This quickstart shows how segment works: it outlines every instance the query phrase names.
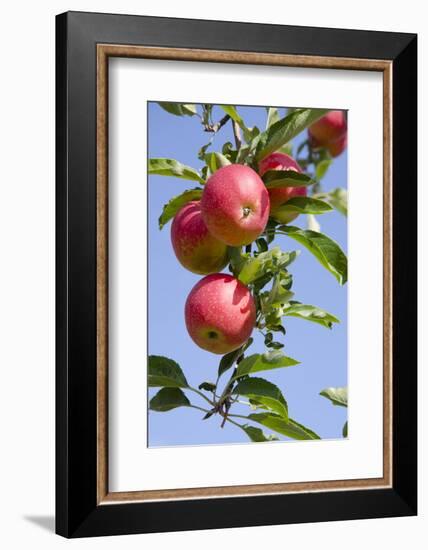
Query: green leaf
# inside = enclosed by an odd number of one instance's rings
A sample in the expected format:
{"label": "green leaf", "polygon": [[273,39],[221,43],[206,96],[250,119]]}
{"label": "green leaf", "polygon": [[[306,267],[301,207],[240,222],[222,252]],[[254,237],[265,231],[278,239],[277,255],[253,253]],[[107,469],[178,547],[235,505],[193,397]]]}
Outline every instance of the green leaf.
{"label": "green leaf", "polygon": [[334,405],[338,406],[347,407],[348,405],[348,396],[347,387],[330,387],[320,391],[320,395],[330,400]]}
{"label": "green leaf", "polygon": [[343,427],[342,432],[343,437],[346,438],[348,437],[348,421],[346,421]]}
{"label": "green leaf", "polygon": [[326,193],[317,193],[312,196],[315,198],[322,199],[330,204],[334,208],[339,212],[345,216],[347,216],[348,211],[347,200],[347,190],[343,188],[338,188]]}
{"label": "green leaf", "polygon": [[259,238],[255,240],[258,251],[259,252],[264,252],[268,251],[268,245],[265,239],[263,238]]}
{"label": "green leaf", "polygon": [[279,121],[280,117],[278,109],[274,107],[267,107],[267,116],[266,129],[268,129],[274,124]]}
{"label": "green leaf", "polygon": [[315,432],[290,418],[287,420],[273,413],[255,413],[248,415],[248,418],[270,429],[287,437],[298,440],[315,440],[322,439]]}
{"label": "green leaf", "polygon": [[234,147],[233,146],[231,142],[227,142],[223,145],[222,149],[222,153],[232,163],[236,162],[237,153],[238,153]]}
{"label": "green leaf", "polygon": [[247,129],[246,133],[247,135],[247,143],[251,142],[254,139],[260,134],[260,130],[257,126],[253,126],[253,127]]}
{"label": "green leaf", "polygon": [[242,350],[240,348],[237,350],[235,350],[223,356],[220,361],[218,371],[218,375],[219,377],[225,372],[232,367],[235,362],[239,357],[242,353]]}
{"label": "green leaf", "polygon": [[269,244],[274,240],[275,236],[275,231],[278,225],[280,225],[279,222],[275,221],[273,218],[269,218],[265,229],[266,237],[268,244]]}
{"label": "green leaf", "polygon": [[284,307],[283,312],[283,316],[291,316],[296,317],[316,323],[320,324],[328,328],[332,328],[332,323],[338,323],[341,321],[333,315],[315,306],[298,303],[292,303],[288,306]]}
{"label": "green leaf", "polygon": [[254,377],[242,380],[237,384],[233,391],[235,394],[245,396],[277,413],[282,417],[288,419],[288,409],[287,404],[279,388],[270,382],[261,378]]}
{"label": "green leaf", "polygon": [[267,346],[274,349],[275,350],[279,350],[283,348],[284,348],[284,344],[280,343],[282,342],[278,342],[274,341],[276,342],[272,342]]}
{"label": "green leaf", "polygon": [[253,340],[252,338],[249,338],[247,342],[242,346],[236,350],[233,351],[223,356],[220,361],[218,369],[218,378],[225,372],[233,366],[236,361],[245,351],[252,344]]}
{"label": "green leaf", "polygon": [[267,188],[270,189],[288,187],[306,187],[316,182],[306,174],[294,171],[295,170],[268,170],[263,176],[263,180]]}
{"label": "green leaf", "polygon": [[244,146],[241,146],[236,157],[235,163],[240,164],[244,164],[250,152],[250,147],[248,146],[242,145]]}
{"label": "green leaf", "polygon": [[234,274],[238,274],[242,268],[245,264],[249,257],[248,253],[243,254],[241,247],[234,247],[228,246],[228,256],[231,267]]}
{"label": "green leaf", "polygon": [[266,435],[261,429],[247,424],[248,425],[239,425],[242,429],[248,436],[251,441],[256,442],[267,442],[277,440],[279,439],[273,435]]}
{"label": "green leaf", "polygon": [[273,275],[291,264],[298,255],[294,252],[283,252],[279,247],[275,247],[270,250],[258,254],[255,258],[245,254],[240,254],[241,262],[236,256],[232,263],[238,273],[238,278],[242,283],[247,285],[254,282],[269,273]]}
{"label": "green leaf", "polygon": [[245,358],[239,363],[235,377],[236,378],[257,372],[293,366],[299,364],[299,361],[286,356],[281,351],[273,351],[262,354],[254,354]]}
{"label": "green leaf", "polygon": [[260,160],[279,149],[328,112],[328,110],[322,109],[296,109],[285,117],[271,126],[261,134],[257,144],[256,155],[257,160]]}
{"label": "green leaf", "polygon": [[238,113],[235,106],[231,105],[224,105],[222,104],[218,106],[236,122],[240,125],[244,125],[243,119],[241,117]]}
{"label": "green leaf", "polygon": [[167,387],[184,388],[189,386],[183,372],[177,363],[171,359],[162,356],[150,355],[148,359],[148,383],[149,387],[158,387],[162,386]]}
{"label": "green leaf", "polygon": [[206,165],[204,165],[201,170],[201,175],[205,182],[208,179],[211,174],[210,171],[209,167]]}
{"label": "green leaf", "polygon": [[182,116],[186,115],[188,116],[192,116],[197,114],[197,109],[195,104],[187,104],[168,102],[158,102],[159,106],[169,113],[178,116]]}
{"label": "green leaf", "polygon": [[348,211],[347,198],[347,193],[346,189],[341,188],[337,188],[329,192],[326,198],[335,209],[345,216],[347,216]]}
{"label": "green leaf", "polygon": [[324,177],[328,170],[332,162],[332,159],[324,159],[319,162],[316,167],[315,172],[315,178],[319,181]]}
{"label": "green leaf", "polygon": [[206,154],[204,158],[206,163],[210,169],[211,173],[212,174],[220,168],[224,166],[230,165],[231,163],[223,154],[216,152]]}
{"label": "green leaf", "polygon": [[319,233],[320,231],[321,233],[321,227],[315,216],[311,214],[308,214],[307,217],[307,225],[308,229]]}
{"label": "green leaf", "polygon": [[273,340],[273,334],[270,332],[269,332],[265,335],[264,342],[265,346],[268,346]]}
{"label": "green leaf", "polygon": [[[246,147],[247,151],[246,150],[246,155],[254,154],[257,149],[259,143],[264,133],[263,131],[262,133],[258,134],[252,139],[249,141]],[[254,162],[254,168],[257,172],[257,162]]]}
{"label": "green leaf", "polygon": [[281,332],[284,336],[286,333],[286,332],[285,328],[281,325],[278,325],[270,327],[270,330],[272,330],[276,332]]}
{"label": "green leaf", "polygon": [[332,273],[341,285],[345,284],[347,280],[347,260],[346,256],[337,243],[322,233],[318,233],[310,230],[303,230],[294,226],[285,226],[283,225],[277,228],[277,231],[281,231],[307,248],[330,273]]}
{"label": "green leaf", "polygon": [[257,279],[262,273],[263,264],[263,260],[258,257],[253,257],[248,259],[242,267],[239,274],[239,280],[247,285]]}
{"label": "green leaf", "polygon": [[235,106],[231,105],[218,105],[222,110],[231,117],[231,119],[237,123],[243,132],[245,140],[248,142],[255,138],[252,133],[251,129],[248,129],[244,122],[242,118],[237,111]]}
{"label": "green leaf", "polygon": [[162,229],[166,223],[170,221],[183,206],[189,202],[195,200],[199,200],[202,196],[203,190],[200,188],[196,188],[185,191],[179,195],[172,198],[168,203],[164,205],[162,213],[158,220],[159,224],[159,228]]}
{"label": "green leaf", "polygon": [[274,306],[283,304],[287,302],[294,296],[293,292],[289,291],[287,287],[288,285],[288,281],[287,277],[281,279],[281,273],[277,276],[276,276],[267,300],[266,305],[269,306]]}
{"label": "green leaf", "polygon": [[200,148],[197,155],[200,160],[204,160],[207,149],[212,145],[212,140],[213,142],[212,138],[211,140]]}
{"label": "green leaf", "polygon": [[213,408],[205,414],[202,418],[202,420],[206,420],[213,416],[217,412],[215,408]]}
{"label": "green leaf", "polygon": [[165,412],[181,406],[189,406],[192,404],[190,402],[183,392],[179,388],[171,387],[164,387],[150,400],[149,405],[149,409],[154,411],[161,412]]}
{"label": "green leaf", "polygon": [[198,182],[204,184],[204,180],[196,170],[181,163],[173,159],[161,158],[153,158],[148,160],[148,174],[153,175],[158,175],[175,177]]}
{"label": "green leaf", "polygon": [[315,199],[310,197],[298,196],[290,198],[286,203],[279,207],[278,212],[296,212],[304,214],[322,214],[333,210],[330,204],[319,199]]}
{"label": "green leaf", "polygon": [[290,156],[293,156],[293,150],[292,143],[287,143],[278,149],[277,152],[285,153],[286,154]]}
{"label": "green leaf", "polygon": [[201,390],[203,390],[211,392],[215,391],[216,387],[216,386],[214,383],[206,381],[204,381],[197,387]]}

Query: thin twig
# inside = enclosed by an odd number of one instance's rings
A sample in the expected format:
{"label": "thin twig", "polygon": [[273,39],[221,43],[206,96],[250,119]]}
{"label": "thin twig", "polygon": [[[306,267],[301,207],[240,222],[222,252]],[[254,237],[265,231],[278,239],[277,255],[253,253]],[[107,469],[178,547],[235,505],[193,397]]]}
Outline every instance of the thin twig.
{"label": "thin twig", "polygon": [[196,409],[205,413],[209,413],[210,411],[207,409],[205,409],[201,407],[191,404],[192,405],[188,405],[188,407]]}
{"label": "thin twig", "polygon": [[229,121],[230,117],[229,115],[225,115],[221,120],[214,124],[206,124],[203,131],[208,132],[216,133]]}
{"label": "thin twig", "polygon": [[238,151],[241,147],[242,143],[241,133],[241,130],[238,123],[235,121],[233,121],[233,131],[235,142],[236,148]]}
{"label": "thin twig", "polygon": [[211,400],[204,394],[200,391],[195,388],[189,386],[189,387],[186,388],[191,391],[192,391],[200,396],[208,402],[211,406],[215,406],[215,403]]}

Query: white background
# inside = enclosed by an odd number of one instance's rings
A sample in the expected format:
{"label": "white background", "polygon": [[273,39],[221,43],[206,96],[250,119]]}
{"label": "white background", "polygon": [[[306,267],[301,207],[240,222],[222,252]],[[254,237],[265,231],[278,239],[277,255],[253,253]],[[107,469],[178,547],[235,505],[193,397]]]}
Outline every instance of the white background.
{"label": "white background", "polygon": [[[382,320],[382,192],[383,136],[382,113],[383,87],[382,74],[374,72],[327,70],[275,67],[239,67],[235,65],[129,59],[115,59],[110,62],[109,163],[110,176],[109,230],[110,293],[109,370],[109,486],[111,491],[122,491],[327,480],[382,477]],[[225,445],[164,448],[146,448],[146,413],[146,342],[141,330],[141,312],[146,311],[147,249],[140,244],[146,241],[146,191],[145,136],[147,99],[188,101],[187,102],[279,105],[348,108],[349,134],[348,166],[349,208],[349,255],[348,313],[349,317],[348,366],[350,393],[349,424],[353,427],[347,440],[251,445]],[[269,463],[269,468],[254,468],[254,464]],[[366,132],[365,120],[370,120],[370,134]],[[238,469],[230,469],[230,461],[240,465]],[[179,476],[170,463],[179,464]],[[174,81],[173,91],[167,84]]]}
{"label": "white background", "polygon": [[[59,0],[55,2],[18,2],[5,4],[0,21],[2,60],[0,115],[1,162],[0,167],[0,235],[1,257],[0,284],[0,364],[1,372],[0,417],[1,434],[0,473],[0,545],[8,550],[39,547],[47,550],[71,545],[75,548],[141,548],[144,544],[152,548],[197,549],[215,549],[229,545],[257,549],[277,542],[290,548],[330,548],[335,540],[350,550],[381,544],[384,548],[396,550],[410,545],[417,550],[425,547],[428,524],[426,505],[428,488],[425,470],[420,472],[420,517],[412,518],[269,527],[67,541],[52,534],[54,503],[54,152],[54,14],[69,9],[290,24],[372,29],[420,33],[420,86],[426,83],[427,25],[422,2],[362,1],[355,2],[306,0],[304,5],[273,2],[254,3],[243,0],[204,3],[194,0],[186,2],[159,0],[153,3],[108,0],[85,2]],[[426,375],[423,369],[428,359],[422,335],[427,330],[422,318],[419,328],[421,347],[419,389],[421,420],[419,424],[420,442],[420,464],[426,463]],[[426,208],[426,191],[422,185],[427,171],[420,170],[420,251],[427,248],[425,237],[426,223],[422,215]],[[420,142],[419,147],[421,161],[425,148],[426,107],[421,102],[419,113]],[[427,278],[425,258],[421,258],[419,281]],[[421,287],[420,298],[422,312],[426,294]]]}

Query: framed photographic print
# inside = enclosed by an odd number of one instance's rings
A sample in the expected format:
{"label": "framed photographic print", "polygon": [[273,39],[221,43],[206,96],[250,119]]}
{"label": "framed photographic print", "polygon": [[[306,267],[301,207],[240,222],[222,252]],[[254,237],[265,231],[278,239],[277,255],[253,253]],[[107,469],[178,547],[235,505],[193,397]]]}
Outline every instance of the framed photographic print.
{"label": "framed photographic print", "polygon": [[416,35],[406,34],[71,12],[57,16],[57,376],[56,394],[57,478],[57,534],[73,537],[414,515],[417,509],[416,436]]}

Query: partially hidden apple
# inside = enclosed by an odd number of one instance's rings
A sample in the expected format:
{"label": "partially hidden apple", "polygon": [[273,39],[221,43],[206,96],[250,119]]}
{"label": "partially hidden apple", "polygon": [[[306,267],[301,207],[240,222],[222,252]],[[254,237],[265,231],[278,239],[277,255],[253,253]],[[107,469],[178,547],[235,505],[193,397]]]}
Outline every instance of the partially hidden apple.
{"label": "partially hidden apple", "polygon": [[[298,217],[298,212],[286,211],[281,211],[281,206],[285,205],[289,199],[298,196],[306,196],[307,192],[306,187],[284,187],[280,188],[269,189],[270,202],[271,208],[270,215],[277,221],[285,224],[289,223]],[[297,172],[302,172],[301,168],[295,160],[290,156],[284,153],[277,152],[271,154],[260,161],[259,166],[259,172],[262,177],[268,170],[291,170]]]}
{"label": "partially hidden apple", "polygon": [[228,259],[227,248],[226,244],[214,237],[208,230],[201,214],[200,201],[191,201],[181,208],[174,218],[171,227],[171,240],[176,257],[183,267],[196,274],[207,274],[219,272],[227,265]]}
{"label": "partially hidden apple", "polygon": [[330,152],[331,156],[336,157],[341,154],[346,147],[347,137],[347,121],[345,111],[337,110],[332,110],[310,126],[308,130],[309,140],[313,147],[325,147]]}
{"label": "partially hidden apple", "polygon": [[229,274],[211,274],[200,280],[192,289],[185,304],[185,321],[188,332],[194,342],[203,349],[216,354],[225,354],[238,348],[248,340],[254,327],[256,318],[256,309],[254,300],[248,288],[237,279]]}
{"label": "partially hidden apple", "polygon": [[201,201],[202,216],[210,232],[218,239],[231,246],[240,246],[249,244],[257,238],[265,229],[269,214],[269,194],[263,182],[257,173],[248,166],[237,164],[230,164],[219,169],[207,180]]}
{"label": "partially hidden apple", "polygon": [[337,140],[327,145],[327,148],[330,153],[331,157],[336,157],[340,155],[345,149],[347,145],[347,136],[346,134]]}

